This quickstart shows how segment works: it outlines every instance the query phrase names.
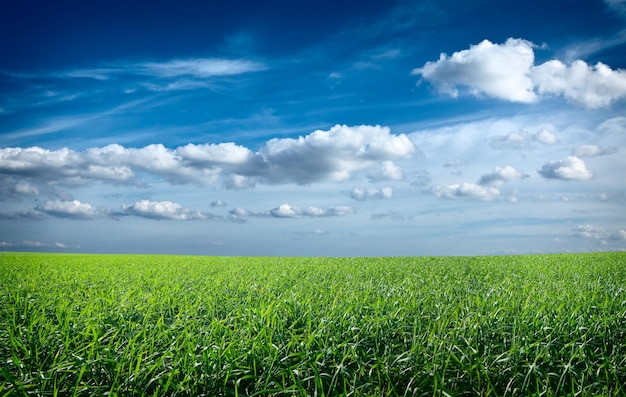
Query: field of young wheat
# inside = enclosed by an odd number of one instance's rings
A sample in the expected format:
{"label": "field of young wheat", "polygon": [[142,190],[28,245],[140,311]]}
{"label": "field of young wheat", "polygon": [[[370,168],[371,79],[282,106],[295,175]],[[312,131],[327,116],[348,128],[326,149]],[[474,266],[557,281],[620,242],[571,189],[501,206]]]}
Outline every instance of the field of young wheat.
{"label": "field of young wheat", "polygon": [[136,395],[227,396],[487,396],[626,395],[626,253],[484,257],[326,258],[144,256],[140,255],[78,255],[2,253],[0,259],[0,396],[132,396]]}

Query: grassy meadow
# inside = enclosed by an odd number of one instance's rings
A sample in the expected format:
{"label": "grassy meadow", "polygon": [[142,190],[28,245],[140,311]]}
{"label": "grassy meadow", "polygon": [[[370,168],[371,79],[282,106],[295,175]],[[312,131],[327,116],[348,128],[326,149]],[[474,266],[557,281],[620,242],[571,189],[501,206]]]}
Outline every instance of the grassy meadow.
{"label": "grassy meadow", "polygon": [[147,255],[85,255],[0,253],[0,396],[166,396],[489,396],[626,395],[626,253],[610,253],[485,257],[320,258],[151,256]]}

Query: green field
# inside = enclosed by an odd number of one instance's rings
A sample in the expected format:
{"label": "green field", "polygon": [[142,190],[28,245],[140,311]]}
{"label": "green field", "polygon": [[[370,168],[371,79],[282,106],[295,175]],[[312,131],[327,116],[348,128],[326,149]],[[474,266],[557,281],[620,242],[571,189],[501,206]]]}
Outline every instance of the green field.
{"label": "green field", "polygon": [[320,258],[147,256],[143,255],[77,255],[4,253],[0,255],[0,396],[176,395],[303,396],[485,396],[626,395],[626,253],[486,257]]}

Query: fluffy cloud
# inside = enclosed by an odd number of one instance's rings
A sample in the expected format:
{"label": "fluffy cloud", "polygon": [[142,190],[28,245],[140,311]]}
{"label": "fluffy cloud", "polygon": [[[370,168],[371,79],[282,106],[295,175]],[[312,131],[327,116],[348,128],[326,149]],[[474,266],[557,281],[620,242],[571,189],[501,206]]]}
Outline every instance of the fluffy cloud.
{"label": "fluffy cloud", "polygon": [[187,208],[182,207],[180,204],[169,201],[162,201],[158,202],[147,200],[141,200],[129,205],[123,205],[123,214],[128,215],[132,215],[147,218],[161,220],[159,219],[178,220],[184,221],[187,220],[205,220],[209,218],[209,215],[198,211],[193,211]]}
{"label": "fluffy cloud", "polygon": [[486,174],[481,177],[479,181],[479,185],[484,186],[493,186],[497,187],[501,186],[506,182],[515,179],[520,179],[529,177],[529,175],[521,172],[517,170],[511,166],[506,166],[504,167],[497,167],[490,173]]}
{"label": "fluffy cloud", "polygon": [[539,132],[532,134],[525,131],[515,131],[502,135],[494,135],[489,138],[489,144],[492,149],[497,150],[526,150],[534,148],[536,143],[539,143],[545,145],[553,145],[559,142],[555,134],[544,128],[542,128]]}
{"label": "fluffy cloud", "polygon": [[534,66],[534,44],[526,40],[510,38],[503,44],[495,44],[486,40],[465,50],[453,53],[451,57],[442,53],[438,61],[426,63],[423,67],[416,69],[412,72],[433,83],[440,93],[459,96],[459,87],[465,87],[473,95],[483,95],[514,102],[531,103],[547,96],[562,96],[567,100],[583,107],[592,108],[605,107],[626,96],[626,70],[613,70],[605,64],[590,65],[579,59],[567,65],[556,59]]}
{"label": "fluffy cloud", "polygon": [[618,152],[618,147],[602,147],[597,145],[589,144],[585,144],[578,146],[572,150],[572,155],[578,157],[591,157],[603,155],[613,154]]}
{"label": "fluffy cloud", "polygon": [[341,216],[355,212],[351,207],[345,206],[322,208],[311,206],[304,208],[299,208],[299,207],[287,204],[283,204],[269,211],[269,215],[273,217],[284,218],[311,217],[318,217]]}
{"label": "fluffy cloud", "polygon": [[317,182],[346,180],[358,172],[368,172],[370,180],[392,180],[403,179],[403,170],[392,161],[410,158],[417,150],[407,136],[391,134],[388,128],[377,126],[353,126],[337,125],[326,131],[319,130],[303,137],[270,140],[257,152],[231,142],[215,144],[190,144],[173,149],[167,148],[161,144],[154,144],[139,148],[127,148],[117,144],[93,148],[80,152],[68,149],[49,150],[38,147],[0,149],[0,178],[16,181],[11,191],[0,190],[3,199],[15,195],[18,188],[24,194],[31,194],[37,191],[46,191],[42,187],[59,185],[70,186],[84,185],[95,182],[135,184],[141,186],[140,176],[147,174],[166,180],[173,184],[192,184],[204,185],[213,184],[222,179],[224,188],[243,189],[254,187],[257,182],[307,184]]}
{"label": "fluffy cloud", "polygon": [[[500,196],[500,192],[499,188],[506,182],[516,179],[523,179],[530,176],[510,166],[503,167],[495,167],[493,171],[482,176],[477,183],[471,183],[467,182],[461,183],[433,186],[430,191],[436,196],[441,198],[452,199],[458,198],[475,199],[485,201],[490,201],[495,199]],[[514,203],[517,198],[513,197],[508,200]]]}
{"label": "fluffy cloud", "polygon": [[397,159],[410,158],[416,150],[413,144],[405,134],[392,135],[387,127],[375,126],[362,126],[350,127],[343,125],[337,125],[326,131],[318,130],[304,137],[280,139],[272,139],[260,150],[260,154],[265,160],[267,167],[263,177],[271,182],[294,182],[301,185],[324,180],[339,181],[348,179],[355,172],[367,169],[374,169],[374,179],[401,179],[401,170],[390,161]]}
{"label": "fluffy cloud", "polygon": [[458,86],[466,86],[473,95],[485,94],[497,98],[517,102],[531,103],[537,100],[531,75],[530,70],[534,63],[533,43],[525,40],[509,38],[504,44],[495,44],[486,39],[477,45],[472,45],[469,49],[456,52],[450,56],[442,53],[436,62],[428,62],[421,68],[414,69],[413,74],[418,74],[435,85],[440,92],[456,97],[459,95]]}
{"label": "fluffy cloud", "polygon": [[224,207],[228,204],[227,203],[220,199],[219,199],[210,203],[210,206],[213,207]]}
{"label": "fluffy cloud", "polygon": [[46,202],[42,205],[39,206],[34,210],[52,216],[57,217],[77,219],[91,219],[105,215],[107,211],[99,210],[87,203],[82,203],[76,199],[72,201],[50,201]]}
{"label": "fluffy cloud", "polygon": [[602,62],[592,66],[581,60],[576,60],[569,66],[557,60],[551,60],[532,69],[533,79],[538,93],[562,96],[567,100],[584,107],[591,108],[605,107],[619,99],[626,97],[626,70],[613,70]]}
{"label": "fluffy cloud", "polygon": [[584,161],[577,157],[571,156],[564,159],[556,161],[551,161],[543,165],[541,169],[538,172],[541,176],[547,179],[578,180],[587,180],[592,178],[593,176],[592,172],[587,169]]}
{"label": "fluffy cloud", "polygon": [[[85,155],[66,148],[53,151],[37,147],[28,148],[0,148],[0,173],[6,175],[39,178],[68,185],[76,185],[85,184],[94,179],[109,182],[122,182],[131,180],[134,176],[129,166],[117,164],[107,165],[96,163],[90,163]],[[28,184],[28,180],[21,183]]]}
{"label": "fluffy cloud", "polygon": [[356,200],[362,201],[372,199],[387,199],[392,197],[393,193],[393,189],[390,187],[385,187],[381,188],[367,188],[369,189],[354,188],[350,193],[350,197]]}
{"label": "fluffy cloud", "polygon": [[490,201],[496,198],[500,195],[500,190],[494,187],[482,186],[478,184],[465,182],[460,184],[452,184],[435,186],[431,189],[435,196],[448,199],[462,198],[475,199],[486,201]]}

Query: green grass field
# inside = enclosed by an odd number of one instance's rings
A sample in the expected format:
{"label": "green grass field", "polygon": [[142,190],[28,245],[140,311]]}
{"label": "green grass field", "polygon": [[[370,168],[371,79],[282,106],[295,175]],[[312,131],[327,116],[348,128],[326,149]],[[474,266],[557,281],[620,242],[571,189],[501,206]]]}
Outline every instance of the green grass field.
{"label": "green grass field", "polygon": [[77,255],[4,253],[0,255],[0,396],[100,396],[104,395],[263,396],[487,396],[626,395],[626,253],[484,257],[330,258],[206,257],[126,255]]}

